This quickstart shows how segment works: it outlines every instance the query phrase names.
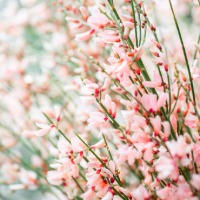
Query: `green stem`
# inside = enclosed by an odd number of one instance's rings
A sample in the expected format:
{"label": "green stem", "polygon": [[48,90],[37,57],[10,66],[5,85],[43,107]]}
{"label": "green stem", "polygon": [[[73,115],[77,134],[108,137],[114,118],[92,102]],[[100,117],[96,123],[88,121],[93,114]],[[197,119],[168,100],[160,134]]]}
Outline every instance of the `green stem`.
{"label": "green stem", "polygon": [[182,48],[183,51],[186,64],[189,77],[191,86],[192,88],[192,94],[194,103],[196,106],[196,102],[194,88],[192,78],[190,69],[188,60],[185,47],[181,33],[176,17],[174,11],[171,0],[169,0],[170,7],[173,15],[174,20],[176,27],[178,33]]}
{"label": "green stem", "polygon": [[136,22],[137,24],[136,19],[134,7],[133,0],[131,0],[131,5],[133,14],[134,22],[134,27],[136,40],[136,44],[137,48],[139,45],[138,44],[138,40],[137,29]]}

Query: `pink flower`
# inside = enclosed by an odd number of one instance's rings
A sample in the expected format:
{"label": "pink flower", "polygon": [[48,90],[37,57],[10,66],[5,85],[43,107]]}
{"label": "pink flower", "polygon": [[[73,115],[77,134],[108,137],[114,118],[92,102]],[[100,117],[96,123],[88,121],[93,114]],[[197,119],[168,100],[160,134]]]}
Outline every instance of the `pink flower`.
{"label": "pink flower", "polygon": [[193,128],[194,128],[198,127],[199,123],[199,120],[197,116],[192,115],[188,114],[190,115],[187,115],[185,119],[185,123],[188,127]]}
{"label": "pink flower", "polygon": [[198,174],[193,174],[192,177],[191,183],[195,188],[197,190],[200,192],[200,175]]}
{"label": "pink flower", "polygon": [[142,82],[145,87],[154,88],[161,88],[162,86],[162,80],[160,76],[157,71],[154,71],[154,81],[144,81]]}
{"label": "pink flower", "polygon": [[132,195],[135,200],[140,200],[149,199],[150,195],[147,189],[142,185],[139,186],[139,187],[132,192]]}
{"label": "pink flower", "polygon": [[[83,151],[85,150],[86,146],[77,138],[75,137],[70,139],[72,140],[71,145],[65,138],[61,137],[58,142],[58,149],[60,152],[60,156],[64,157],[67,156],[69,157],[72,163],[77,163],[81,162],[81,161],[83,157]],[[76,155],[73,154],[76,153]]]}
{"label": "pink flower", "polygon": [[170,121],[175,132],[177,132],[177,119],[175,115],[173,114],[171,114],[170,119]]}
{"label": "pink flower", "polygon": [[145,94],[143,95],[141,100],[143,105],[147,111],[152,112],[156,112],[163,106],[164,106],[167,99],[167,95],[166,93],[162,93],[157,101],[157,96],[154,94]]}
{"label": "pink flower", "polygon": [[[90,188],[95,187],[95,190],[99,192],[100,196],[105,196],[105,195],[109,188],[109,184],[105,181],[102,179],[102,175],[101,172],[102,174],[101,168],[100,168],[95,171],[93,169],[87,173],[86,172],[87,186]],[[105,172],[104,175],[104,176],[110,178],[108,174],[108,177]]]}
{"label": "pink flower", "polygon": [[91,37],[95,32],[95,30],[93,29],[90,30],[83,33],[76,34],[75,40],[76,39],[78,41],[86,41],[90,39]]}
{"label": "pink flower", "polygon": [[81,6],[79,9],[81,13],[85,20],[87,20],[89,16],[89,14],[86,8],[87,7]]}
{"label": "pink flower", "polygon": [[56,126],[53,124],[49,125],[37,123],[35,124],[40,128],[42,128],[40,130],[32,131],[26,131],[33,135],[39,136],[43,136],[50,132],[50,130],[51,130]]}
{"label": "pink flower", "polygon": [[91,188],[86,191],[86,192],[81,195],[81,198],[83,198],[83,200],[87,200],[92,199],[95,195],[94,187]]}
{"label": "pink flower", "polygon": [[103,105],[106,107],[110,115],[114,118],[116,117],[116,104],[112,101],[110,96],[107,94],[105,95],[105,99],[102,100]]}
{"label": "pink flower", "polygon": [[105,126],[106,125],[106,121],[109,119],[102,113],[100,112],[93,112],[89,114],[90,118],[88,120],[88,125],[95,128],[101,128]]}
{"label": "pink flower", "polygon": [[61,118],[61,107],[59,105],[55,105],[54,107],[54,111],[57,122],[59,122]]}
{"label": "pink flower", "polygon": [[38,184],[38,180],[37,175],[34,171],[28,171],[23,169],[20,171],[19,178],[20,176],[20,181],[27,187],[25,188],[34,189],[36,188]]}
{"label": "pink flower", "polygon": [[127,161],[129,165],[133,165],[136,159],[142,158],[141,157],[142,154],[133,147],[131,146],[126,146],[128,145],[120,147],[118,151],[117,152],[117,153],[119,156],[118,162],[121,164]]}
{"label": "pink flower", "polygon": [[156,193],[160,199],[165,200],[166,200],[170,199],[170,195],[172,194],[170,194],[172,189],[168,186],[165,187],[161,189],[158,189]]}
{"label": "pink flower", "polygon": [[83,81],[85,84],[85,88],[86,88],[88,93],[91,94],[95,94],[93,95],[97,98],[100,92],[99,86],[95,83],[94,83],[87,79],[84,79]]}
{"label": "pink flower", "polygon": [[64,177],[65,177],[62,171],[55,171],[51,170],[53,171],[48,171],[47,175],[47,179],[50,184],[55,185],[61,185],[63,182]]}
{"label": "pink flower", "polygon": [[97,149],[105,146],[105,143],[103,139],[101,140],[95,144],[89,147],[92,149]]}
{"label": "pink flower", "polygon": [[166,156],[163,155],[158,158],[158,160],[156,160],[154,164],[155,168],[158,173],[158,178],[161,179],[166,179],[168,177],[173,180],[177,180],[179,175],[178,167],[177,166],[175,162],[171,159]]}
{"label": "pink flower", "polygon": [[190,164],[190,160],[187,155],[191,152],[192,145],[191,147],[191,145],[186,143],[185,138],[183,136],[179,136],[177,140],[178,141],[172,141],[174,140],[168,141],[167,140],[166,144],[171,154],[174,158],[174,159],[179,161],[181,165],[186,166]]}
{"label": "pink flower", "polygon": [[99,13],[95,13],[91,16],[87,18],[89,19],[87,21],[90,26],[94,29],[96,30],[97,29],[102,29],[111,24],[110,20],[103,14]]}
{"label": "pink flower", "polygon": [[103,42],[108,44],[116,42],[120,42],[120,37],[118,33],[119,32],[117,32],[113,30],[104,30],[103,32],[99,34],[99,36],[102,41]]}
{"label": "pink flower", "polygon": [[152,125],[154,130],[154,134],[155,136],[159,135],[159,134],[161,130],[161,120],[160,116],[157,115],[155,118],[150,118],[150,121]]}
{"label": "pink flower", "polygon": [[101,199],[104,200],[112,200],[113,198],[113,194],[112,193],[108,191],[106,195]]}
{"label": "pink flower", "polygon": [[110,83],[111,83],[110,78],[106,78],[102,87],[101,88],[102,93],[104,91],[109,87]]}

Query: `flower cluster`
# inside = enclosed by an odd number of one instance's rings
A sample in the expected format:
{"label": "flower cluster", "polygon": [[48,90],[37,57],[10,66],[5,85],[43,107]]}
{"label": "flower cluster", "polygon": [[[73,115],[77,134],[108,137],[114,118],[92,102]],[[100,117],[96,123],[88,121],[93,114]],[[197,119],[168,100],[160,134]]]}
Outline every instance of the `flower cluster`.
{"label": "flower cluster", "polygon": [[[35,1],[24,5],[28,12],[15,8],[18,18],[2,25],[5,30],[9,32],[9,38],[18,38],[23,35],[18,50],[12,49],[12,44],[3,46],[3,54],[1,60],[4,66],[0,94],[3,99],[2,114],[0,125],[3,135],[0,144],[4,161],[0,167],[3,183],[13,191],[24,189],[29,190],[34,190],[38,189],[47,194],[49,198],[87,200],[91,199],[114,200],[127,200],[131,199],[140,200],[160,199],[164,200],[199,199],[200,190],[200,95],[198,90],[200,77],[199,60],[200,56],[199,15],[200,5],[198,1],[191,2],[180,0],[173,2],[169,0],[162,3],[158,1],[120,0],[77,1],[69,0],[58,0],[52,4],[44,3],[35,6]],[[179,22],[182,18],[186,21],[190,20],[191,24],[182,24],[194,30],[186,39],[187,30],[183,33]],[[23,21],[25,14],[31,20]],[[197,37],[193,46],[190,41]],[[41,17],[36,16],[41,12],[43,13]],[[35,60],[34,51],[38,53]],[[7,13],[13,17],[13,12]],[[28,42],[33,42],[29,47]],[[16,26],[18,31],[14,31]],[[169,29],[173,30],[173,35]]]}

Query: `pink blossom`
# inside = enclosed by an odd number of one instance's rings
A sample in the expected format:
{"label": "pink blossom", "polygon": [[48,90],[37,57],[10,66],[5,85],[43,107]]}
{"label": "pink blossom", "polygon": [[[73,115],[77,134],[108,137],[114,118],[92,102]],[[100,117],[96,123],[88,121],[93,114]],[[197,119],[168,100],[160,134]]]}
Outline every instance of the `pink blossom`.
{"label": "pink blossom", "polygon": [[89,114],[90,118],[88,120],[88,125],[95,128],[101,128],[105,126],[106,124],[107,119],[108,119],[103,113],[99,112],[93,112]]}
{"label": "pink blossom", "polygon": [[179,160],[181,165],[186,166],[190,163],[190,160],[187,155],[191,152],[191,150],[192,146],[186,143],[185,138],[183,136],[179,136],[177,140],[178,141],[167,141],[166,144],[171,154],[174,158]]}
{"label": "pink blossom", "polygon": [[113,198],[113,194],[110,192],[109,192],[101,199],[104,200],[112,200]]}
{"label": "pink blossom", "polygon": [[192,177],[191,183],[195,188],[196,190],[200,191],[200,175],[196,174],[193,174]]}
{"label": "pink blossom", "polygon": [[160,189],[156,192],[159,198],[163,200],[166,200],[170,198],[171,194],[171,192],[172,188],[168,186],[165,187]]}
{"label": "pink blossom", "polygon": [[110,20],[104,15],[100,13],[97,13],[93,14],[93,15],[89,17],[87,21],[90,26],[94,29],[100,29],[104,28],[109,25],[111,24]]}
{"label": "pink blossom", "polygon": [[95,195],[94,187],[91,188],[86,191],[86,192],[81,195],[81,196],[83,199],[84,200],[92,199]]}
{"label": "pink blossom", "polygon": [[90,147],[90,148],[95,149],[97,149],[105,146],[105,143],[103,139],[101,140],[95,144]]}
{"label": "pink blossom", "polygon": [[90,30],[83,33],[76,34],[76,40],[79,41],[86,41],[90,39],[91,37],[95,32],[95,30],[93,29]]}
{"label": "pink blossom", "polygon": [[161,120],[160,116],[157,115],[155,118],[150,118],[150,121],[153,127],[154,131],[154,135],[156,136],[160,133],[161,129]]}
{"label": "pink blossom", "polygon": [[99,91],[99,86],[95,83],[94,83],[87,79],[84,79],[83,81],[85,84],[86,89],[87,89],[89,94],[94,94],[95,97],[98,97],[100,90]]}
{"label": "pink blossom", "polygon": [[43,136],[50,132],[54,127],[54,124],[50,125],[43,124],[37,123],[36,124],[40,129],[41,127],[41,129],[34,131],[27,131],[29,132],[33,135],[39,136]]}
{"label": "pink blossom", "polygon": [[139,186],[139,187],[132,192],[132,195],[134,199],[139,200],[147,199],[151,196],[150,195],[146,188],[142,185]]}
{"label": "pink blossom", "polygon": [[79,9],[81,13],[85,20],[87,20],[89,16],[89,14],[86,8],[87,7],[82,6],[81,5]]}
{"label": "pink blossom", "polygon": [[158,88],[162,87],[162,80],[157,71],[154,71],[154,80],[152,81],[144,81],[142,82],[145,87],[154,88]]}
{"label": "pink blossom", "polygon": [[167,95],[166,93],[162,93],[157,101],[157,96],[153,94],[145,94],[143,95],[141,100],[143,105],[146,109],[147,111],[152,112],[156,112],[163,106],[164,106],[165,103],[167,99]]}
{"label": "pink blossom", "polygon": [[158,173],[158,178],[160,179],[164,179],[168,177],[169,177],[173,180],[177,180],[179,175],[178,167],[177,166],[175,162],[171,159],[163,155],[164,156],[161,156],[156,160],[154,164],[155,168]]}
{"label": "pink blossom", "polygon": [[61,185],[63,182],[64,175],[62,171],[48,171],[47,178],[48,182],[52,184],[53,185]]}
{"label": "pink blossom", "polygon": [[116,104],[112,101],[110,96],[107,94],[105,95],[105,99],[102,100],[103,105],[107,108],[109,114],[114,118],[116,117]]}

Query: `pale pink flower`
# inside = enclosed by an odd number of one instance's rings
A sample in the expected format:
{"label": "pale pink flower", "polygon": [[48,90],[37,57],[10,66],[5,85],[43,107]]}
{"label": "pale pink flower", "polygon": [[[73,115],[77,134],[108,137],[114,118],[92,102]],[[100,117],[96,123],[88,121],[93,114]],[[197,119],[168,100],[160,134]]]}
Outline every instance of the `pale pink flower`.
{"label": "pale pink flower", "polygon": [[177,119],[175,115],[176,114],[171,114],[170,119],[170,121],[175,132],[177,132]]}
{"label": "pale pink flower", "polygon": [[198,174],[192,174],[192,178],[191,183],[193,186],[194,187],[196,187],[194,188],[200,192],[200,175]]}
{"label": "pale pink flower", "polygon": [[48,171],[47,175],[47,179],[50,184],[55,185],[61,185],[63,183],[63,179],[66,177],[63,173],[62,171],[55,171],[51,170],[53,171]]}
{"label": "pale pink flower", "polygon": [[106,124],[106,122],[108,119],[103,113],[99,112],[95,111],[97,112],[92,112],[89,114],[90,118],[88,120],[88,125],[95,128],[101,128],[105,126]]}
{"label": "pale pink flower", "polygon": [[87,20],[89,16],[89,14],[86,8],[87,7],[82,6],[81,5],[79,9],[81,13],[85,20]]}
{"label": "pale pink flower", "polygon": [[172,194],[170,194],[172,189],[170,188],[172,187],[167,186],[166,187],[159,189],[158,189],[156,193],[160,199],[165,200],[166,200],[170,199],[170,195]]}
{"label": "pale pink flower", "polygon": [[116,171],[116,167],[114,161],[110,160],[109,163],[109,168],[114,175]]}
{"label": "pale pink flower", "polygon": [[118,151],[117,152],[117,153],[119,156],[118,162],[121,164],[125,162],[126,161],[127,161],[129,165],[133,165],[136,159],[140,159],[141,157],[141,153],[137,151],[134,147],[130,146],[126,146],[128,145],[120,147]]}
{"label": "pale pink flower", "polygon": [[188,114],[185,118],[185,123],[188,127],[193,128],[194,128],[198,127],[199,123],[199,120],[197,116],[189,114],[189,116]]}
{"label": "pale pink flower", "polygon": [[162,121],[162,125],[164,129],[164,134],[162,138],[165,139],[167,139],[171,133],[171,129],[170,124],[168,121],[164,121],[163,123]]}
{"label": "pale pink flower", "polygon": [[93,199],[93,198],[95,195],[94,187],[91,188],[86,191],[86,192],[81,195],[81,196],[83,199],[84,200]]}
{"label": "pale pink flower", "polygon": [[55,126],[54,124],[49,125],[45,124],[36,123],[36,124],[40,129],[41,127],[41,129],[34,131],[26,131],[28,132],[32,135],[41,136],[43,136],[50,132]]}
{"label": "pale pink flower", "polygon": [[140,154],[142,154],[144,159],[149,162],[151,162],[154,157],[154,148],[155,144],[152,142],[148,142],[144,143],[136,143],[134,144]]}
{"label": "pale pink flower", "polygon": [[111,82],[110,78],[106,78],[102,87],[101,86],[101,90],[102,92],[106,90],[109,86]]}
{"label": "pale pink flower", "polygon": [[107,108],[109,114],[114,118],[116,117],[116,104],[112,101],[111,97],[107,94],[105,95],[105,99],[102,100],[103,105]]}
{"label": "pale pink flower", "polygon": [[97,149],[105,146],[105,143],[103,139],[100,140],[100,141],[95,144],[89,147],[92,149]]}
{"label": "pale pink flower", "polygon": [[118,33],[119,32],[117,32],[113,30],[105,30],[99,34],[99,36],[102,42],[109,44],[112,43],[116,42],[120,42],[120,37]]}
{"label": "pale pink flower", "polygon": [[111,21],[103,14],[99,13],[95,13],[91,16],[87,18],[89,19],[87,21],[90,26],[94,29],[96,30],[97,29],[102,29],[111,24]]}
{"label": "pale pink flower", "polygon": [[57,121],[59,122],[61,118],[61,107],[59,105],[55,105],[54,107],[54,111],[55,115]]}
{"label": "pale pink flower", "polygon": [[76,34],[75,40],[76,39],[78,41],[86,41],[90,39],[95,32],[95,30],[93,29],[90,30],[83,33]]}
{"label": "pale pink flower", "polygon": [[95,94],[93,95],[97,98],[100,92],[99,86],[95,83],[94,83],[87,79],[84,79],[83,81],[85,85],[85,87],[87,90],[89,94]]}
{"label": "pale pink flower", "polygon": [[[86,147],[78,138],[75,137],[73,138],[72,139],[71,145],[65,138],[61,137],[58,142],[58,149],[60,152],[60,156],[65,156],[63,157],[67,156],[70,157],[71,162],[77,163],[81,162],[81,161],[83,157],[83,152]],[[75,155],[74,156],[74,152],[79,153]]]}
{"label": "pale pink flower", "polygon": [[171,159],[166,156],[163,155],[158,158],[158,160],[156,160],[154,164],[155,168],[158,173],[158,178],[160,179],[164,179],[168,177],[173,180],[177,180],[179,175],[178,167],[177,166],[175,162]]}
{"label": "pale pink flower", "polygon": [[162,86],[162,80],[160,76],[157,71],[154,71],[154,80],[152,81],[143,81],[142,83],[145,87],[154,88],[161,88]]}
{"label": "pale pink flower", "polygon": [[[95,171],[93,170],[87,173],[86,172],[87,186],[90,188],[95,187],[95,191],[96,190],[102,195],[100,196],[105,196],[106,193],[109,187],[109,184],[102,179],[101,170],[102,169],[97,169],[97,171]],[[106,175],[105,172],[104,175]]]}
{"label": "pale pink flower", "polygon": [[181,174],[179,177],[178,183],[178,187],[174,187],[175,193],[175,197],[178,199],[192,199],[193,194],[190,186],[186,181],[184,177]]}
{"label": "pale pink flower", "polygon": [[192,145],[191,147],[191,145],[186,143],[185,138],[183,136],[179,136],[177,139],[177,141],[171,140],[172,141],[167,141],[166,144],[171,154],[174,158],[174,159],[179,161],[181,165],[186,166],[190,164],[190,160],[187,155],[191,152]]}
{"label": "pale pink flower", "polygon": [[145,94],[143,95],[141,100],[143,105],[147,111],[152,112],[156,112],[163,106],[164,106],[167,99],[167,95],[166,93],[162,93],[157,101],[157,96],[154,94]]}
{"label": "pale pink flower", "polygon": [[147,189],[142,185],[139,186],[139,187],[132,192],[132,195],[135,200],[140,200],[149,199],[150,195]]}
{"label": "pale pink flower", "polygon": [[62,171],[70,177],[72,177],[77,178],[79,174],[79,169],[75,162],[70,157],[68,158],[62,158],[57,161],[60,162],[62,164],[60,170]]}
{"label": "pale pink flower", "polygon": [[[80,140],[78,137],[74,137],[72,138],[71,139],[71,145],[74,152],[81,152],[85,150],[86,148],[85,144],[81,141]],[[86,139],[82,137],[82,140],[84,140],[86,144],[88,142],[85,140]]]}
{"label": "pale pink flower", "polygon": [[150,118],[150,121],[153,127],[154,133],[155,136],[159,135],[159,134],[161,130],[161,120],[160,116],[157,115],[155,118]]}
{"label": "pale pink flower", "polygon": [[65,138],[61,137],[60,137],[57,144],[59,152],[60,151],[63,155],[67,155],[65,154],[68,153],[72,151],[73,151],[72,148],[71,144],[69,144],[69,143]]}
{"label": "pale pink flower", "polygon": [[113,194],[112,193],[108,191],[106,195],[101,199],[104,200],[112,200],[113,198]]}

